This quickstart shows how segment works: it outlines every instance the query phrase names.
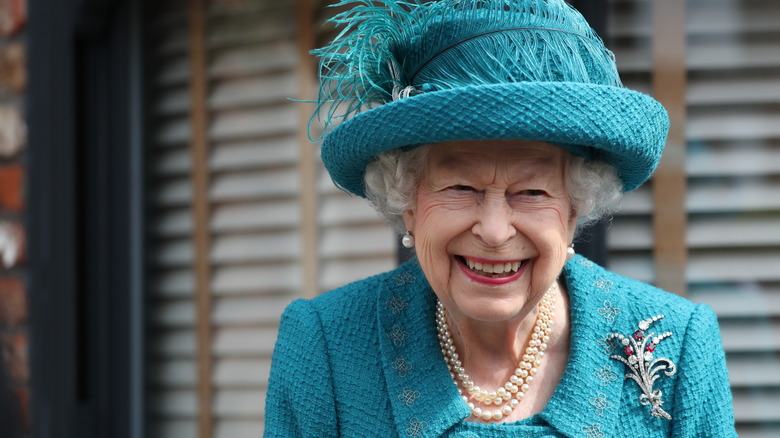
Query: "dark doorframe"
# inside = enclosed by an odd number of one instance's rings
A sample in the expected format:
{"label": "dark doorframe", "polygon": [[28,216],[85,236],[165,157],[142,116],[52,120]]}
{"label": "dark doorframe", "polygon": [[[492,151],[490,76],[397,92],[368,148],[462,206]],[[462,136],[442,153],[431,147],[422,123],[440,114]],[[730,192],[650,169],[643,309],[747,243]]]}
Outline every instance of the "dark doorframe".
{"label": "dark doorframe", "polygon": [[142,257],[143,228],[141,110],[140,2],[129,0],[29,0],[28,59],[29,80],[28,103],[29,150],[28,154],[27,221],[29,270],[31,399],[32,438],[72,437],[87,438],[139,438],[143,436]]}

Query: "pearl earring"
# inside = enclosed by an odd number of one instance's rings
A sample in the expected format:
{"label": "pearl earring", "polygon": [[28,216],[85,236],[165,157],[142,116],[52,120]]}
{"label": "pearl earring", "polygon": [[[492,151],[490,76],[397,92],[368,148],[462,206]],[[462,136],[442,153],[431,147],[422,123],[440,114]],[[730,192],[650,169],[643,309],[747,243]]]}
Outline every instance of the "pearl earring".
{"label": "pearl earring", "polygon": [[566,255],[566,260],[571,260],[575,255],[574,244],[572,243],[568,248],[567,246]]}
{"label": "pearl earring", "polygon": [[405,235],[402,237],[401,242],[404,247],[410,249],[414,247],[415,245],[415,240],[413,235],[412,235],[410,231],[407,231]]}

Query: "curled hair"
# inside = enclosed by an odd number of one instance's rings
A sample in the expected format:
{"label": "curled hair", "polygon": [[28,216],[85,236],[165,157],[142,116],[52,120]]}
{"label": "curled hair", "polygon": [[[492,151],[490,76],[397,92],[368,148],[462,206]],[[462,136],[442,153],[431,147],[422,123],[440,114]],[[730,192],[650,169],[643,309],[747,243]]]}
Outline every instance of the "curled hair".
{"label": "curled hair", "polygon": [[[426,145],[407,151],[396,149],[383,152],[367,166],[364,178],[367,198],[374,209],[400,233],[404,233],[403,211],[414,208],[418,183],[422,175],[430,146]],[[618,209],[623,187],[614,167],[602,161],[587,161],[582,157],[567,153],[568,157],[565,170],[565,182],[572,208],[578,216],[576,234],[582,228],[612,214]]]}
{"label": "curled hair", "polygon": [[403,212],[413,208],[416,198],[416,189],[426,162],[430,146],[426,145],[407,151],[394,149],[381,153],[367,166],[364,179],[366,196],[373,208],[398,232],[402,234],[406,231],[403,219]]}
{"label": "curled hair", "polygon": [[584,227],[611,215],[618,210],[623,191],[623,185],[618,175],[615,167],[601,160],[586,161],[583,157],[569,154],[569,158],[566,169],[566,185],[571,205],[578,216],[576,234]]}

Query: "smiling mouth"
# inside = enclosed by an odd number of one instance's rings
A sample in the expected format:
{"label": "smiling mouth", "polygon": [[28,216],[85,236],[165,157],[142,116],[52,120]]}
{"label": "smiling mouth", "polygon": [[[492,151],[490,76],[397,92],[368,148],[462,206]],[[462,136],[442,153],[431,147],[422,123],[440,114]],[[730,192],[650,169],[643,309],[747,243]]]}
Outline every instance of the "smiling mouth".
{"label": "smiling mouth", "polygon": [[516,273],[523,265],[524,261],[520,261],[501,263],[487,263],[474,261],[461,256],[458,256],[461,262],[473,272],[478,275],[491,278],[507,277]]}

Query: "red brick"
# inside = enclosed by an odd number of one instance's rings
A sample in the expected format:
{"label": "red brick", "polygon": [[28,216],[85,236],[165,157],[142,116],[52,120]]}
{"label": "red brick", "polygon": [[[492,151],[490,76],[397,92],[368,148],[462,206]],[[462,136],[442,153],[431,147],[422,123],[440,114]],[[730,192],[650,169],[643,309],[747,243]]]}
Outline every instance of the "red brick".
{"label": "red brick", "polygon": [[16,34],[23,29],[26,23],[26,0],[0,0],[0,35],[7,36],[11,36]]}
{"label": "red brick", "polygon": [[21,383],[26,383],[29,378],[29,370],[27,344],[27,338],[26,334],[20,333],[8,334],[2,337],[2,350],[6,363],[8,375],[12,382]]}
{"label": "red brick", "polygon": [[22,182],[24,171],[20,164],[14,164],[0,167],[0,209],[4,209],[20,213],[23,207]]}
{"label": "red brick", "polygon": [[0,278],[0,325],[11,327],[19,326],[26,322],[28,315],[27,302],[24,285],[21,279],[17,278]]}
{"label": "red brick", "polygon": [[26,54],[24,46],[20,43],[13,43],[8,45],[0,50],[0,90],[16,93],[21,93],[25,90],[27,82],[26,59]]}

